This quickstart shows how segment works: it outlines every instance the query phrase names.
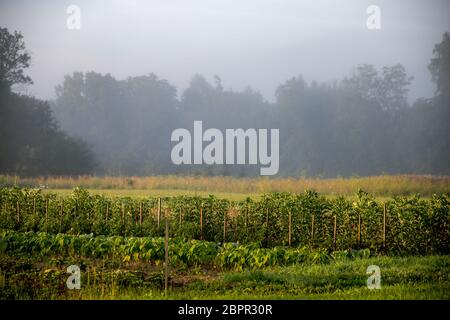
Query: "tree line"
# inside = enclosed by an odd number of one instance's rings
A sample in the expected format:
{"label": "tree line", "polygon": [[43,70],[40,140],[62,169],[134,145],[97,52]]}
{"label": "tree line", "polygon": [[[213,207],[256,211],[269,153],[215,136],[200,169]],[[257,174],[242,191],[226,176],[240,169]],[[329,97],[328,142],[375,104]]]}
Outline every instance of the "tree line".
{"label": "tree line", "polygon": [[[69,174],[90,173],[116,175],[188,174],[209,175],[259,176],[259,166],[247,165],[189,165],[177,166],[171,163],[171,132],[177,128],[192,128],[194,120],[202,120],[207,128],[280,128],[280,176],[342,176],[410,173],[429,174],[450,174],[450,98],[450,33],[445,33],[440,43],[435,45],[429,67],[437,91],[432,98],[408,102],[408,91],[412,79],[402,65],[387,66],[378,70],[372,65],[358,65],[348,77],[333,83],[308,82],[299,75],[280,84],[276,90],[276,100],[272,103],[265,100],[261,94],[250,87],[240,91],[225,89],[220,77],[216,75],[211,83],[199,74],[193,77],[188,88],[178,97],[175,85],[152,74],[119,80],[108,74],[75,72],[65,77],[63,82],[56,87],[56,97],[53,101],[45,102],[11,92],[9,84],[2,95],[2,110],[8,117],[2,115],[0,165],[0,172],[26,174]],[[48,131],[38,129],[43,120]],[[35,139],[41,141],[29,141],[20,135]],[[1,78],[8,79],[2,68]],[[26,83],[29,78],[14,82]],[[48,158],[54,161],[50,167]]]}

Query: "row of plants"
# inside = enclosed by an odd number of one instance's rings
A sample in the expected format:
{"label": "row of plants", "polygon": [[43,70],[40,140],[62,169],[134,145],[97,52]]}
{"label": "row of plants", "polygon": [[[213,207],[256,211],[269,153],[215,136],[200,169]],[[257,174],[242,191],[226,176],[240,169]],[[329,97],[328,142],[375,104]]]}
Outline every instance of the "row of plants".
{"label": "row of plants", "polygon": [[[86,259],[102,259],[108,261],[117,261],[121,263],[136,262],[146,262],[162,267],[165,257],[164,238],[80,235],[52,234],[41,232],[20,232],[9,230],[0,230],[0,254],[19,257],[33,257],[37,259],[47,260],[53,257],[63,257],[72,261],[82,261]],[[168,245],[170,261],[170,265],[178,267],[197,267],[201,266],[225,270],[258,269],[268,267],[289,265],[301,263],[325,263],[333,259],[354,258],[358,257],[367,258],[371,254],[369,249],[330,252],[325,249],[311,249],[307,247],[295,248],[283,247],[263,248],[255,243],[246,245],[229,243],[221,244],[206,241],[196,240],[186,240],[178,238],[171,238]]]}
{"label": "row of plants", "polygon": [[54,234],[58,233],[137,237],[163,237],[167,218],[171,237],[219,242],[257,243],[263,247],[284,246],[322,248],[330,250],[342,250],[368,248],[372,250],[400,254],[450,253],[450,200],[448,195],[436,195],[429,199],[423,199],[419,196],[405,197],[395,197],[383,203],[363,191],[358,191],[354,201],[344,197],[328,198],[310,190],[301,194],[279,193],[264,194],[259,200],[248,198],[242,201],[231,201],[214,197],[180,196],[176,197],[139,199],[128,197],[109,197],[91,194],[83,189],[76,188],[70,196],[62,197],[36,189],[0,188],[0,228],[21,231],[42,231]]}

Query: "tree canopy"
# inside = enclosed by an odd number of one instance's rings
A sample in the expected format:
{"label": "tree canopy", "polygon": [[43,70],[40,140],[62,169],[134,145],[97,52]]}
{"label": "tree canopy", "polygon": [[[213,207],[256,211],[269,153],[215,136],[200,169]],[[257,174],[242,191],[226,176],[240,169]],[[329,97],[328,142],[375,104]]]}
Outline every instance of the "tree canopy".
{"label": "tree canopy", "polygon": [[16,31],[12,34],[5,28],[0,28],[0,89],[0,173],[10,173],[22,175],[64,175],[86,173],[92,172],[95,166],[94,157],[91,150],[86,143],[78,139],[71,137],[61,130],[53,116],[49,103],[26,95],[17,94],[12,91],[12,86],[16,84],[27,84],[32,83],[31,77],[25,75],[24,71],[29,65],[31,57],[26,53],[22,35]]}

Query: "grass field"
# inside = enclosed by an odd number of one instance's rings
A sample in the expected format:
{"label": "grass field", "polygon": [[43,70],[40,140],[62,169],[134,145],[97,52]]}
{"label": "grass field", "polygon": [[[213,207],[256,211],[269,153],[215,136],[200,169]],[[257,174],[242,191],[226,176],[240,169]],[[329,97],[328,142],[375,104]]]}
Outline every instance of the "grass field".
{"label": "grass field", "polygon": [[450,176],[434,176],[412,175],[361,177],[327,179],[303,178],[281,178],[277,179],[261,178],[202,177],[188,176],[163,176],[141,177],[99,177],[91,176],[69,177],[48,177],[24,178],[1,175],[0,180],[0,186],[24,186],[31,187],[46,186],[50,189],[56,190],[63,189],[72,189],[76,187],[82,187],[92,190],[117,190],[121,195],[127,190],[136,190],[137,195],[145,195],[146,190],[160,194],[193,194],[203,195],[212,193],[228,197],[243,197],[267,192],[282,191],[300,193],[307,189],[314,190],[322,194],[331,195],[353,195],[359,188],[378,197],[389,196],[419,194],[423,196],[429,196],[436,194],[450,193]]}

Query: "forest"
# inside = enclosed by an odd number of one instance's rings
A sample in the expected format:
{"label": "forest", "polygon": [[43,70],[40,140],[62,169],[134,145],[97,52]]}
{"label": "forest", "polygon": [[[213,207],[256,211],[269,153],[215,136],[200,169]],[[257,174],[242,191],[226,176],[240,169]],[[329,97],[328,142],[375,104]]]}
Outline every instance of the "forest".
{"label": "forest", "polygon": [[33,82],[25,73],[32,60],[26,49],[22,33],[1,28],[0,110],[0,173],[25,176],[94,174],[101,175],[152,175],[173,174],[250,177],[259,175],[259,165],[175,165],[170,161],[171,133],[178,128],[191,128],[195,120],[202,120],[205,126],[223,130],[227,128],[277,128],[280,132],[280,162],[278,176],[333,177],[365,176],[383,174],[423,174],[450,175],[450,95],[450,33],[444,33],[441,42],[429,49],[432,54],[428,69],[436,86],[435,96],[410,102],[408,98],[409,86],[413,80],[401,64],[377,68],[370,64],[357,65],[340,81],[319,83],[297,75],[276,87],[276,100],[270,103],[256,90],[249,86],[243,90],[227,89],[219,75],[211,81],[199,74],[194,75],[188,88],[179,93],[174,85],[153,73],[121,79],[94,71],[69,73],[55,89],[56,96],[54,100],[42,101],[20,91],[20,87]]}

